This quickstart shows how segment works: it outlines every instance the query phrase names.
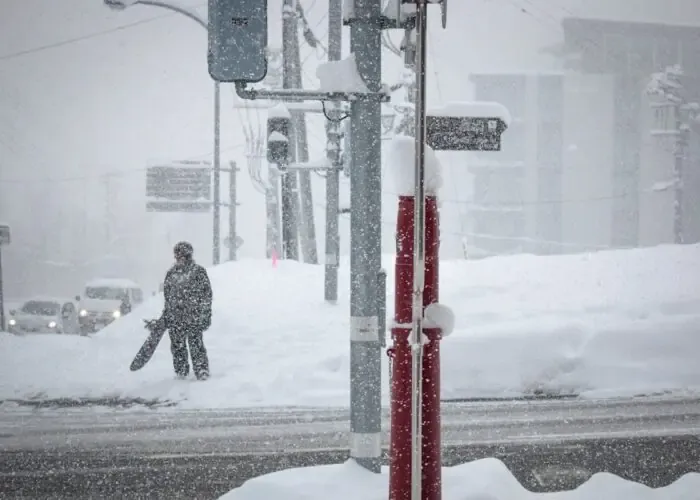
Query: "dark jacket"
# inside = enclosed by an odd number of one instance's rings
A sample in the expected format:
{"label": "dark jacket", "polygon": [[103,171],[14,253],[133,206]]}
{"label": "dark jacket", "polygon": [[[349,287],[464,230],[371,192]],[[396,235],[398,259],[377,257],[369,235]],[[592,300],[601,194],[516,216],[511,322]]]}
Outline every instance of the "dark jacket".
{"label": "dark jacket", "polygon": [[203,330],[208,329],[211,324],[212,310],[212,292],[210,280],[204,267],[191,261],[184,264],[176,264],[167,272],[164,282],[164,309],[162,318],[168,328],[197,328]]}

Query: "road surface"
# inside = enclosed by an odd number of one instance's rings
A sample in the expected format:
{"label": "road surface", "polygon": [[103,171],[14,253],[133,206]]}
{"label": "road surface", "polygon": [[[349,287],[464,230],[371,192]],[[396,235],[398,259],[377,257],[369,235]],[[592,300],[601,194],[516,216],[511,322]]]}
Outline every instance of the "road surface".
{"label": "road surface", "polygon": [[[348,409],[293,408],[270,410],[184,411],[175,409],[114,411],[102,409],[10,411],[0,413],[0,498],[216,498],[250,478],[283,468],[340,462],[348,458]],[[443,460],[446,466],[491,456],[499,457],[529,490],[550,491],[573,488],[598,471],[608,471],[655,487],[667,485],[685,472],[700,471],[700,400],[686,401],[648,398],[643,400],[601,401],[547,401],[444,404],[443,409]]]}

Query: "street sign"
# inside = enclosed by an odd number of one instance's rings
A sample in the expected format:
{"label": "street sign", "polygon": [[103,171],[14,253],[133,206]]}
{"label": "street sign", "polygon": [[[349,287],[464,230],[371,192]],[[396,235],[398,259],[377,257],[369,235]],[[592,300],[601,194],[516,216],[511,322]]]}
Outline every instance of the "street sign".
{"label": "street sign", "polygon": [[267,72],[267,41],[268,37],[267,18],[267,0],[208,0],[208,49],[208,67],[211,78],[219,82],[236,82],[255,83],[263,80]]}
{"label": "street sign", "polygon": [[200,213],[206,213],[210,211],[212,206],[212,202],[198,202],[176,201],[147,201],[146,206],[147,211],[152,212],[177,212]]}
{"label": "street sign", "polygon": [[147,210],[163,212],[205,212],[210,210],[212,193],[211,178],[212,169],[210,162],[184,162],[174,162],[165,166],[152,166],[147,169],[146,184]]}
{"label": "street sign", "polygon": [[5,224],[0,224],[0,245],[9,245],[11,241],[10,230],[10,226]]}
{"label": "street sign", "polygon": [[478,117],[434,116],[428,115],[426,122],[426,142],[433,149],[437,151],[501,151],[501,135],[506,128],[505,122],[501,118],[495,117]]}

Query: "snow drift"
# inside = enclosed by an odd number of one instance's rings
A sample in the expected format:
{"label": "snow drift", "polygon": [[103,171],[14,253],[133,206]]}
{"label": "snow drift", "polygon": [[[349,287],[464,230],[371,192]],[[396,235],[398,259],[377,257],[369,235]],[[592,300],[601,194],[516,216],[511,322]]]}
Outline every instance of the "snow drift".
{"label": "snow drift", "polygon": [[[551,257],[522,256],[500,257],[476,261],[442,261],[440,299],[454,310],[454,332],[443,341],[442,398],[509,397],[537,394],[579,394],[585,397],[697,392],[700,387],[700,366],[697,362],[700,316],[700,244]],[[210,270],[214,293],[213,327],[204,335],[211,361],[212,378],[206,382],[174,380],[168,339],[164,340],[149,365],[134,374],[127,368],[146,335],[141,319],[159,316],[163,298],[156,297],[91,338],[72,336],[15,336],[0,333],[0,400],[134,398],[175,402],[183,407],[200,408],[294,405],[347,406],[349,399],[349,263],[341,262],[338,306],[323,302],[323,267],[283,261],[274,269],[269,261],[246,260],[222,265]],[[388,316],[393,312],[393,256],[386,256],[383,265],[388,271]],[[389,371],[383,354],[383,375]],[[389,395],[385,376],[383,394]]]}

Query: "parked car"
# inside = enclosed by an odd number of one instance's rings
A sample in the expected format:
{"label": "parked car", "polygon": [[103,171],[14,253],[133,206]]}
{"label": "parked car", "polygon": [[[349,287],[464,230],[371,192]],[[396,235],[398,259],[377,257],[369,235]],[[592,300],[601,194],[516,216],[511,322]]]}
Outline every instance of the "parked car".
{"label": "parked car", "polygon": [[19,309],[9,311],[8,330],[14,334],[33,333],[77,334],[81,331],[78,319],[78,310],[74,301],[57,298],[37,297],[23,303]]}

